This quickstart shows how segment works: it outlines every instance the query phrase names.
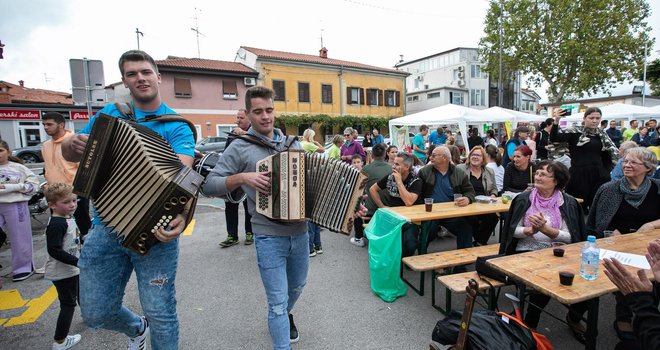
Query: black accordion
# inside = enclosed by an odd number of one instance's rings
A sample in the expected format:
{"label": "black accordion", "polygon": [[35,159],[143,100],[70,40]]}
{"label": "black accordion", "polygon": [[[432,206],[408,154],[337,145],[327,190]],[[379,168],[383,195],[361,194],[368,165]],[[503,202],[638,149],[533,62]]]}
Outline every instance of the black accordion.
{"label": "black accordion", "polygon": [[95,121],[79,166],[74,182],[74,192],[80,196],[92,198],[100,220],[122,238],[124,246],[142,255],[146,254],[151,247],[159,242],[153,234],[159,227],[167,227],[171,220],[184,211],[185,205],[191,198],[195,198],[203,180],[202,176],[183,164],[167,142],[158,134],[149,128],[127,120],[100,114]]}
{"label": "black accordion", "polygon": [[306,153],[301,150],[289,150],[268,157],[256,163],[257,172],[270,172],[271,182],[271,189],[268,195],[257,191],[256,200],[256,211],[261,214],[271,219],[289,222],[303,221],[307,218],[316,223],[333,231],[349,234],[353,228],[353,215],[360,199],[364,192],[367,179],[366,174],[339,160],[329,158],[317,153]]}

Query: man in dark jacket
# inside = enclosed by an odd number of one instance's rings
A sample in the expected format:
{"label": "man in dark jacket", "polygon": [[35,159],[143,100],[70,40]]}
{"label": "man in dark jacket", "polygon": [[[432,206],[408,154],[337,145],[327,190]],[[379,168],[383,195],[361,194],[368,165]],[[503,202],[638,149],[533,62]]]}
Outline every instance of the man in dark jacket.
{"label": "man in dark jacket", "polygon": [[617,147],[619,147],[621,142],[623,139],[622,132],[616,128],[616,121],[612,119],[609,123],[609,128],[605,131],[607,134]]}
{"label": "man in dark jacket", "polygon": [[[433,198],[435,203],[450,202],[455,201],[459,207],[466,206],[475,201],[476,194],[470,182],[468,175],[462,170],[455,167],[451,162],[451,155],[449,149],[444,146],[438,146],[433,151],[430,158],[430,163],[419,171],[419,176],[422,181],[422,192],[423,198]],[[443,226],[457,237],[457,249],[472,247],[472,229],[465,218],[451,218],[447,219],[436,220],[432,222],[429,231],[429,242],[436,237],[436,231],[439,226]],[[454,201],[454,194],[459,194],[463,196]]]}

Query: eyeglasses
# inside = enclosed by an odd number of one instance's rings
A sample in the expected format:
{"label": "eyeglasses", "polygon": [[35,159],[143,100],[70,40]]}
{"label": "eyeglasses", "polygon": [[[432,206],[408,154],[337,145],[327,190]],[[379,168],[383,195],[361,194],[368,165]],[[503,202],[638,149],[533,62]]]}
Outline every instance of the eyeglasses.
{"label": "eyeglasses", "polygon": [[350,134],[344,134],[344,137],[346,137],[350,136]]}
{"label": "eyeglasses", "polygon": [[632,166],[643,166],[644,164],[644,163],[631,160],[625,160],[621,163],[624,165],[629,164]]}
{"label": "eyeglasses", "polygon": [[481,158],[484,157],[480,154],[473,154],[469,157],[474,158]]}

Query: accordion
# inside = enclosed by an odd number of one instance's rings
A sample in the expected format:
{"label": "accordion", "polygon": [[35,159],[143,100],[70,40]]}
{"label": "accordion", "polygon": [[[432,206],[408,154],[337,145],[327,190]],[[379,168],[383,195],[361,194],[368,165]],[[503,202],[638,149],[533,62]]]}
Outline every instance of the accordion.
{"label": "accordion", "polygon": [[268,157],[256,163],[257,172],[270,172],[271,182],[271,190],[267,195],[257,191],[256,200],[256,211],[269,218],[287,222],[303,221],[307,218],[316,223],[333,231],[349,234],[353,228],[353,215],[359,200],[365,189],[367,178],[366,174],[339,160],[329,158],[317,153],[306,153],[301,150],[288,150]]}
{"label": "accordion", "polygon": [[195,198],[203,180],[202,176],[183,164],[167,142],[158,134],[147,127],[123,119],[101,114],[95,120],[74,181],[74,192],[84,197],[92,198],[100,220],[121,237],[123,246],[143,255],[154,245],[159,242],[154,235],[158,228],[168,226],[169,222],[184,210],[185,205],[191,198]]}

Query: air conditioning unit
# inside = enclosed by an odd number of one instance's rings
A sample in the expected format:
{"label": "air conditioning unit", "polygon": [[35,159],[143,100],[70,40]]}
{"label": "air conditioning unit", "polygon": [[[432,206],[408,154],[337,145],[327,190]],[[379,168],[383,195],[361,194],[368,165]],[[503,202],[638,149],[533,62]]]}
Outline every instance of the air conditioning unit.
{"label": "air conditioning unit", "polygon": [[464,72],[465,68],[464,66],[459,66],[458,69],[459,72]]}
{"label": "air conditioning unit", "polygon": [[460,87],[464,87],[466,84],[465,80],[459,80],[458,82],[458,86]]}
{"label": "air conditioning unit", "polygon": [[256,79],[251,77],[245,77],[244,80],[244,85],[248,86],[252,86],[256,85]]}
{"label": "air conditioning unit", "polygon": [[460,79],[464,79],[465,77],[465,73],[463,71],[459,71],[458,76]]}
{"label": "air conditioning unit", "polygon": [[417,77],[418,82],[419,81],[423,81],[424,79],[424,77],[420,75],[420,76]]}

